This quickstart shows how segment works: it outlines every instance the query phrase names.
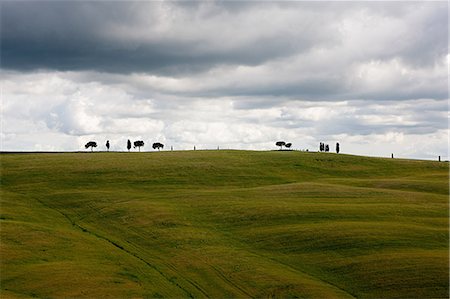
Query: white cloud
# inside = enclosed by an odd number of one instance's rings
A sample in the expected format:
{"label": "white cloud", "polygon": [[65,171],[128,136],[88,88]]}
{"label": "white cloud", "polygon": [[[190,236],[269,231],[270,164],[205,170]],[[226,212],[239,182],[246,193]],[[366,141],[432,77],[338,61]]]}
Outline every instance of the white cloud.
{"label": "white cloud", "polygon": [[[386,156],[393,152],[404,157],[431,158],[438,155],[445,157],[447,150],[446,136],[449,132],[446,123],[448,115],[446,100],[423,99],[404,101],[312,101],[254,97],[195,98],[187,97],[138,98],[134,93],[126,91],[135,89],[97,82],[77,82],[73,73],[47,72],[34,74],[8,73],[8,83],[3,90],[3,111],[2,150],[82,150],[86,141],[95,140],[100,144],[98,150],[104,150],[104,142],[109,139],[113,150],[125,150],[126,140],[145,140],[147,145],[142,150],[151,150],[151,143],[158,141],[164,143],[169,150],[172,145],[175,149],[210,148],[273,149],[275,140],[292,142],[294,148],[315,150],[319,141],[326,141],[333,146],[335,142],[341,142],[342,152]],[[43,78],[59,78],[49,82],[49,87],[56,82],[63,82],[58,89],[54,87],[50,101],[39,91],[23,89],[20,94],[16,92],[22,82],[27,81],[30,86],[47,84]],[[271,103],[265,106],[261,104],[260,100]],[[30,105],[40,112],[34,114]]]}

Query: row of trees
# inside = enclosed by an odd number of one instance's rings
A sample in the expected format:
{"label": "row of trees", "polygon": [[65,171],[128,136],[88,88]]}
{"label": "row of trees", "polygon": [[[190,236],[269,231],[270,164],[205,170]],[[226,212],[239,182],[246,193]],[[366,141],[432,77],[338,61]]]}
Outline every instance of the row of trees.
{"label": "row of trees", "polygon": [[[144,141],[140,140],[133,142],[133,148],[138,148],[138,149],[140,153],[140,148],[144,146],[145,145]],[[89,141],[85,146],[86,149],[91,148],[91,152],[92,151],[94,150],[92,149],[97,147],[97,143],[94,141]],[[165,147],[164,146],[162,143],[158,142],[152,144],[153,149],[157,149],[159,150]],[[128,140],[127,143],[127,150],[130,151],[132,144],[130,140]],[[105,145],[107,149],[108,152],[110,148],[110,144],[109,140],[107,140]]]}
{"label": "row of trees", "polygon": [[[277,141],[275,144],[275,145],[280,147],[280,150],[282,150],[283,146],[288,149],[290,149],[292,145],[292,143],[287,143],[283,141]],[[329,152],[330,150],[330,149],[329,145],[322,142],[320,142],[319,148],[320,152]],[[336,143],[336,153],[339,153],[340,151],[340,147],[339,143]]]}
{"label": "row of trees", "polygon": [[[283,146],[288,149],[290,149],[292,145],[292,143],[287,143],[283,141],[279,141],[275,143],[275,145],[280,147],[280,150],[282,150]],[[140,148],[144,146],[145,145],[144,141],[140,140],[133,142],[133,148],[138,148],[138,149],[140,153]],[[320,152],[329,152],[329,145],[324,143],[320,142],[319,148]],[[86,149],[91,148],[92,152],[94,147],[97,147],[97,143],[94,141],[89,141],[85,146]],[[159,142],[155,142],[152,146],[153,149],[157,149],[159,152],[159,150],[164,148],[164,144],[163,144]],[[130,140],[128,138],[127,144],[127,148],[129,152],[131,150],[132,144]],[[336,143],[336,153],[340,153],[340,147],[339,143]],[[110,143],[107,139],[106,144],[107,151],[109,151],[110,147]],[[195,147],[194,145],[194,149],[195,151]]]}
{"label": "row of trees", "polygon": [[[320,142],[319,148],[320,152],[329,152],[330,148],[329,145],[324,143]],[[339,143],[336,143],[336,153],[339,153],[340,151],[340,147]]]}

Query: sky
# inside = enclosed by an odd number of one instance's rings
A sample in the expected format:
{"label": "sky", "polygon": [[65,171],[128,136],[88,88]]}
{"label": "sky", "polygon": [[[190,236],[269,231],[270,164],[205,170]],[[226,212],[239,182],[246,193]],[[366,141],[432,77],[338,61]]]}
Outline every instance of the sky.
{"label": "sky", "polygon": [[150,151],[152,142],[162,142],[166,149],[236,149],[273,150],[277,141],[291,142],[294,149],[316,151],[321,141],[329,144],[333,152],[338,141],[342,153],[387,157],[394,153],[395,157],[426,159],[448,158],[449,142],[449,98],[448,1],[433,2],[303,1],[205,1],[199,2],[147,1],[1,1],[1,151],[79,151],[89,141],[97,141],[99,150],[105,150],[106,139],[110,141],[111,150],[124,151],[128,140],[145,140],[144,151]]}

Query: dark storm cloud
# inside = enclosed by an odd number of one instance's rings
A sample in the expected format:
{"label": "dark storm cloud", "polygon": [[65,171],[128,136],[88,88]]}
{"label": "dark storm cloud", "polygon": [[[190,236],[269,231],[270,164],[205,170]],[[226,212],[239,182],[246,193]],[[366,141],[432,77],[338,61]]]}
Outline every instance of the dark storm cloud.
{"label": "dark storm cloud", "polygon": [[[428,74],[435,65],[443,65],[447,51],[447,12],[445,3],[427,3],[261,2],[130,2],[87,2],[58,2],[54,1],[18,2],[2,2],[1,29],[1,68],[28,72],[38,69],[70,71],[86,71],[122,74],[138,73],[155,75],[167,78],[180,78],[188,82],[179,88],[150,87],[164,93],[188,96],[218,97],[225,96],[275,96],[327,100],[358,99],[388,99],[443,98],[447,97],[446,79]],[[241,66],[254,68],[243,73],[237,70]],[[405,75],[404,68],[410,73],[424,70],[419,74]],[[370,66],[371,62],[379,62],[378,67]],[[423,84],[426,78],[435,82]],[[396,87],[388,84],[396,80]]]}
{"label": "dark storm cloud", "polygon": [[[196,12],[202,4],[197,2],[175,3],[165,4],[153,2],[8,2],[2,3],[2,24],[1,28],[2,50],[2,66],[7,69],[26,71],[37,69],[76,70],[91,70],[122,73],[137,72],[147,72],[174,75],[205,70],[219,64],[258,65],[268,60],[291,55],[302,51],[319,42],[320,34],[313,39],[308,35],[295,36],[290,33],[278,35],[273,33],[265,34],[252,34],[252,30],[257,31],[259,24],[225,23],[231,19],[229,13],[243,14],[242,8],[249,9],[256,5],[224,3],[217,7],[205,9],[206,13]],[[236,41],[229,40],[230,35],[220,38],[221,30],[229,25],[236,33],[237,38],[240,31],[248,31],[249,40],[244,40],[226,51],[210,43],[221,42],[225,46]],[[152,32],[153,28],[160,25],[158,14],[166,10],[175,11],[181,19],[169,20],[169,27],[160,32]],[[198,32],[181,31],[178,37],[175,32],[181,28],[189,28],[198,16],[205,21],[195,28]],[[209,32],[211,42],[206,37],[202,36],[203,32]],[[148,20],[141,16],[142,12],[148,12]],[[185,38],[182,32],[192,34],[191,38]],[[136,33],[141,39],[128,38]],[[118,28],[124,29],[121,33],[114,32]]]}
{"label": "dark storm cloud", "polygon": [[169,49],[178,49],[181,45],[153,44],[126,44],[114,39],[107,39],[103,34],[111,23],[116,24],[129,23],[126,4],[117,2],[112,3],[100,2],[95,3],[75,2],[32,2],[8,2],[2,4],[2,67],[25,71],[42,68],[60,70],[90,70],[124,72],[149,70],[182,63],[175,50],[170,53]]}

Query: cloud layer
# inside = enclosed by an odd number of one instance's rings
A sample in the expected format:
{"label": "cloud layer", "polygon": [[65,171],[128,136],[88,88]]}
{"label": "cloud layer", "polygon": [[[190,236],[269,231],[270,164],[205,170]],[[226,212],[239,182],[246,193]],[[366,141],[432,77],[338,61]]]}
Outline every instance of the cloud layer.
{"label": "cloud layer", "polygon": [[1,2],[1,53],[3,89],[2,150],[78,150],[89,139],[112,139],[112,149],[120,150],[127,138],[141,138],[170,144],[176,148],[204,147],[271,149],[279,138],[291,141],[297,149],[316,149],[318,141],[341,142],[343,151],[374,155],[388,155],[391,151],[412,157],[427,158],[447,155],[448,147],[448,4],[444,2],[80,2]]}

